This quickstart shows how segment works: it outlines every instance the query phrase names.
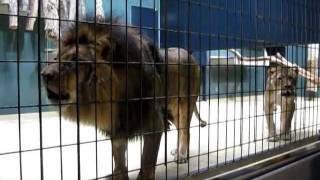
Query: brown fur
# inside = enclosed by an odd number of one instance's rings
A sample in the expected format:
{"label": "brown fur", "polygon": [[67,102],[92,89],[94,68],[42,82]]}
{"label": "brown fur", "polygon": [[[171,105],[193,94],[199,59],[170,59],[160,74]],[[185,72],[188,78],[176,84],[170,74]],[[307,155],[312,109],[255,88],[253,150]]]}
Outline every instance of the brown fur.
{"label": "brown fur", "polygon": [[62,101],[62,115],[72,121],[78,120],[82,123],[92,125],[96,125],[102,132],[111,137],[112,141],[112,148],[115,165],[113,174],[115,179],[128,179],[125,155],[127,148],[127,140],[133,139],[141,135],[143,136],[144,144],[142,158],[142,168],[138,177],[145,179],[150,179],[154,178],[155,166],[162,133],[164,129],[164,120],[162,112],[163,106],[161,100],[153,97],[161,97],[163,93],[162,83],[162,79],[159,74],[159,68],[153,66],[154,62],[160,62],[158,51],[149,41],[134,30],[120,27],[111,27],[108,25],[99,25],[95,27],[91,24],[79,24],[78,32],[78,36],[75,28],[63,36],[61,44],[60,55],[60,63],[56,60],[43,69],[42,73],[48,92],[48,96],[51,101],[56,102]]}
{"label": "brown fur", "polygon": [[167,107],[168,115],[169,120],[174,124],[179,131],[179,142],[177,150],[173,150],[171,154],[175,156],[175,160],[180,163],[186,163],[188,158],[187,152],[189,145],[189,129],[193,111],[200,122],[200,126],[203,127],[207,124],[202,120],[201,120],[196,106],[196,102],[200,92],[200,68],[195,58],[191,55],[185,50],[181,48],[168,48],[166,53],[165,49],[160,49],[160,55],[163,62],[165,62],[166,57],[168,60],[168,79],[167,83],[168,99],[168,103]]}
{"label": "brown fur", "polygon": [[275,125],[273,119],[273,111],[275,111],[277,106],[281,106],[281,121],[280,138],[286,140],[290,140],[290,134],[291,124],[293,116],[295,109],[295,92],[298,75],[298,68],[293,68],[279,66],[269,67],[266,85],[266,90],[264,96],[265,115],[266,115],[267,122],[269,134],[269,141],[278,141],[280,137],[276,135],[276,130]]}

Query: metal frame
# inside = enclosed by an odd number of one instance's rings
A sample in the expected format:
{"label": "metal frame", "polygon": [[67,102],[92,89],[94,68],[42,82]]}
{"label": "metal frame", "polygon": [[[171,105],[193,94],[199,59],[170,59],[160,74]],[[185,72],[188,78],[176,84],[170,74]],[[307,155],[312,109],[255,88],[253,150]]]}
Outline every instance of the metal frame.
{"label": "metal frame", "polygon": [[[244,1],[240,1],[240,7],[236,7],[238,2],[226,1],[224,6],[217,6],[213,1],[177,0],[177,25],[176,29],[169,28],[170,13],[169,0],[164,0],[160,9],[156,9],[156,0],[150,0],[154,10],[162,11],[163,25],[160,21],[160,15],[152,19],[158,19],[153,28],[141,26],[143,18],[140,11],[140,25],[129,24],[128,13],[128,0],[125,0],[125,15],[123,24],[115,24],[111,21],[111,28],[118,27],[126,28],[126,48],[130,48],[128,42],[128,29],[133,28],[139,31],[140,37],[145,36],[141,30],[153,31],[153,39],[158,36],[159,42],[156,46],[167,49],[171,46],[168,38],[171,33],[176,35],[175,40],[178,47],[182,47],[193,53],[198,52],[206,54],[206,64],[201,64],[201,76],[209,75],[203,82],[210,86],[203,86],[209,90],[206,95],[203,90],[199,97],[209,98],[206,102],[198,100],[197,104],[201,118],[206,117],[208,125],[207,129],[202,129],[199,123],[194,123],[188,128],[197,139],[196,144],[190,144],[188,148],[188,164],[178,164],[168,156],[171,148],[169,144],[173,133],[180,133],[179,129],[163,130],[164,151],[158,151],[162,158],[156,166],[159,170],[156,177],[161,179],[184,178],[208,178],[213,176],[220,179],[247,178],[255,177],[306,156],[319,150],[318,140],[320,123],[317,123],[319,110],[318,97],[310,101],[305,98],[305,87],[301,79],[295,88],[304,93],[297,103],[293,127],[290,132],[296,139],[278,143],[267,142],[268,138],[264,130],[265,123],[260,124],[259,119],[265,119],[263,111],[266,107],[260,107],[261,95],[264,91],[258,90],[258,81],[265,81],[265,75],[258,80],[258,69],[268,65],[274,61],[290,68],[298,66],[302,76],[315,82],[316,86],[320,84],[318,74],[311,74],[305,64],[306,56],[295,51],[280,55],[270,56],[257,57],[257,49],[275,46],[286,46],[290,45],[308,50],[308,42],[318,41],[317,37],[312,38],[307,36],[312,31],[319,34],[319,29],[314,29],[306,24],[302,26],[297,23],[292,25],[298,30],[303,29],[304,35],[292,38],[302,40],[292,43],[274,40],[258,39],[258,20],[262,19],[263,25],[268,26],[269,35],[273,32],[271,24],[281,24],[281,32],[289,24],[289,20],[271,19],[271,1],[263,4],[269,16],[264,16],[258,13],[258,2],[252,10],[257,19],[251,19],[256,37],[252,39],[244,36],[244,17],[252,13],[244,12]],[[18,155],[19,167],[14,173],[19,172],[19,179],[24,179],[24,172],[23,155],[28,152],[39,152],[39,179],[45,179],[46,172],[44,151],[52,149],[58,149],[60,178],[64,180],[65,166],[64,161],[65,155],[63,149],[67,147],[76,147],[76,171],[78,179],[82,179],[83,168],[82,145],[95,143],[95,172],[92,178],[99,179],[113,176],[113,173],[100,176],[99,167],[99,142],[111,142],[109,137],[99,139],[99,133],[97,125],[97,109],[95,113],[94,139],[89,141],[81,140],[82,129],[81,129],[79,101],[79,64],[77,60],[75,66],[77,90],[76,101],[73,105],[77,106],[76,137],[76,143],[64,143],[62,134],[64,120],[60,109],[67,104],[60,102],[56,104],[47,103],[43,98],[43,84],[41,78],[41,69],[48,63],[49,59],[43,59],[41,45],[45,42],[39,37],[44,28],[42,21],[49,20],[59,21],[59,26],[64,22],[75,23],[77,44],[76,52],[78,60],[79,48],[79,23],[85,23],[79,19],[79,8],[75,10],[76,20],[53,19],[42,16],[42,9],[38,8],[37,27],[38,40],[37,60],[24,60],[20,48],[24,44],[20,43],[22,27],[22,19],[29,15],[20,13],[20,1],[18,1],[18,12],[13,15],[5,11],[0,14],[6,17],[17,16],[19,24],[16,34],[16,52],[17,58],[14,60],[0,59],[0,64],[12,63],[16,64],[17,101],[15,106],[0,106],[0,110],[17,109],[18,147],[11,151],[0,151],[0,159],[12,155]],[[227,34],[213,33],[202,30],[194,33],[192,12],[198,10],[200,20],[203,15],[200,8],[208,8],[210,13],[206,18],[211,19],[215,10],[226,14],[224,25]],[[38,100],[37,104],[24,105],[21,101],[21,93],[23,93],[21,67],[22,62],[37,65],[37,90]],[[36,108],[37,110],[39,129],[35,129],[39,135],[39,147],[24,149],[23,144],[23,109]],[[52,146],[44,146],[46,111],[47,107],[57,107],[59,126],[59,143]],[[230,166],[237,168],[279,153],[293,148],[299,149],[264,161],[233,171],[229,174]],[[181,64],[168,64],[168,54],[166,50],[164,63],[160,64],[164,66],[165,80],[164,87],[167,87],[170,80],[168,67],[174,65],[180,70]],[[240,37],[227,33],[231,31],[232,15],[241,17],[239,21]],[[152,97],[154,101],[162,98],[165,102],[164,112],[168,111],[167,105],[170,98],[181,99],[180,93],[170,97],[166,88],[163,97]],[[128,71],[131,63],[127,59],[125,63],[126,81],[126,98],[118,101],[124,101],[129,109],[128,86]],[[240,83],[231,79],[245,74],[245,68],[251,69],[247,72],[254,80],[246,82],[240,76]],[[293,9],[297,7],[303,7],[306,14],[309,7],[306,1],[299,3],[292,0]],[[249,59],[241,56],[242,51],[249,48],[254,50]],[[111,9],[108,18],[114,19],[113,9],[115,1],[110,0],[108,5]],[[230,82],[241,86],[240,92],[230,90]],[[97,22],[96,13],[90,21],[95,27],[104,22]],[[131,168],[128,173],[132,177],[140,170],[136,168]],[[188,77],[190,80],[190,64],[191,54],[188,54]],[[57,63],[60,71],[62,62],[59,51]],[[233,47],[239,51],[234,57],[230,58]],[[99,62],[93,61],[95,76]],[[190,83],[188,89],[188,98],[192,97]],[[217,81],[216,87],[210,83],[214,77]],[[226,57],[220,55],[222,50],[227,50]],[[220,22],[211,22],[207,23],[211,27]],[[211,55],[213,50],[218,51],[218,56]],[[143,142],[139,141],[140,152],[143,148]],[[44,1],[38,0],[39,7],[43,6]],[[226,83],[226,91],[222,90],[222,83]],[[217,93],[211,93],[212,88],[218,88]],[[139,6],[143,8],[143,0],[139,0]],[[140,89],[142,93],[142,77],[140,77]],[[204,62],[201,54],[197,61]],[[269,168],[270,161],[277,164]],[[282,14],[283,1],[279,3]],[[314,145],[313,149],[301,147],[303,145],[310,147]],[[127,157],[125,165],[131,164]],[[111,169],[113,169],[114,163],[110,161]],[[80,0],[75,0],[77,8]],[[320,5],[315,2],[315,6],[320,9]],[[298,59],[288,59],[289,55]],[[222,72],[223,67],[226,67],[226,73]],[[98,101],[88,103],[97,105]],[[61,93],[61,86],[59,82],[59,93]],[[274,116],[279,116],[280,112],[276,112]],[[2,143],[0,137],[0,146],[6,146]],[[57,49],[62,49],[58,42]],[[165,112],[166,120],[170,117]],[[169,129],[167,122],[164,129]],[[161,34],[164,38],[160,44]],[[216,175],[222,171],[224,175]],[[64,34],[59,30],[59,36]],[[203,144],[202,139],[208,140]],[[58,7],[62,6],[58,0]],[[235,6],[233,10],[227,8]],[[241,69],[230,68],[236,66]],[[127,114],[126,121],[130,120]],[[129,157],[128,150],[125,156]],[[266,167],[258,170],[257,167]],[[188,12],[184,16],[182,12]],[[47,49],[48,53],[53,49]],[[156,67],[153,71],[156,75]],[[180,26],[183,21],[187,22]],[[188,107],[188,112],[192,111]]]}

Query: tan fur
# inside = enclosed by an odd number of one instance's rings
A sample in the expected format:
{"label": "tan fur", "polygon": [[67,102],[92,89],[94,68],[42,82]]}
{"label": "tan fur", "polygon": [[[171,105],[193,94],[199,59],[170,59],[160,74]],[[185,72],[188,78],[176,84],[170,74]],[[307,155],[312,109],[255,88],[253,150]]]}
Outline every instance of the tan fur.
{"label": "tan fur", "polygon": [[[278,65],[274,67],[269,67],[266,85],[266,90],[264,96],[264,106],[267,123],[269,134],[269,141],[277,141],[280,139],[286,140],[290,140],[290,134],[291,124],[293,116],[295,109],[295,94],[296,84],[298,76],[298,69],[296,68],[283,67]],[[280,138],[277,134],[275,124],[273,120],[273,112],[277,110],[277,106],[281,106],[281,116],[280,121],[281,119]]]}
{"label": "tan fur", "polygon": [[164,62],[167,57],[168,65],[167,85],[168,95],[168,111],[169,119],[175,126],[179,131],[179,137],[177,148],[170,153],[175,156],[175,160],[179,163],[183,163],[187,162],[188,158],[189,136],[189,129],[192,116],[192,113],[195,112],[202,128],[207,123],[200,119],[200,117],[197,111],[196,102],[200,92],[200,68],[195,58],[185,50],[181,48],[170,48],[166,50],[164,49],[160,50],[160,54]]}

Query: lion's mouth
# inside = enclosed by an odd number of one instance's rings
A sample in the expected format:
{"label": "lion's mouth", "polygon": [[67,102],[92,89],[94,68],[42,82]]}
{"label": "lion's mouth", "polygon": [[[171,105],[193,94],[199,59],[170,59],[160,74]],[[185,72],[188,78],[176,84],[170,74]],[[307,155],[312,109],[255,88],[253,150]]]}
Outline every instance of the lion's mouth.
{"label": "lion's mouth", "polygon": [[49,99],[56,100],[66,101],[67,100],[71,97],[70,96],[68,93],[60,92],[61,93],[57,92],[59,93],[53,91],[48,88],[47,89],[47,94]]}
{"label": "lion's mouth", "polygon": [[292,96],[296,93],[293,92],[288,91],[281,93],[281,96],[286,96],[284,97]]}

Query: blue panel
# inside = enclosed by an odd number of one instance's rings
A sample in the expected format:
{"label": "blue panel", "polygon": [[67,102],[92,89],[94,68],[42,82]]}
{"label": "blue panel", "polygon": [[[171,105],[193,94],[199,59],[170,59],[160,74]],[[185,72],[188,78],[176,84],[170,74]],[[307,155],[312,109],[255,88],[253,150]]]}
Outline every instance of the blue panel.
{"label": "blue panel", "polygon": [[153,9],[140,7],[132,6],[132,13],[131,20],[132,24],[137,26],[142,27],[142,33],[147,36],[154,41],[156,45],[158,42],[158,18],[158,12]]}
{"label": "blue panel", "polygon": [[201,11],[201,9],[199,5],[195,4],[191,4],[190,7],[190,27],[189,31],[194,32],[201,32],[201,30],[199,24],[201,21],[200,17]]}
{"label": "blue panel", "polygon": [[[320,30],[320,24],[319,15],[320,3],[315,0],[302,1],[296,0],[286,0],[282,1],[276,0],[243,0],[239,1],[231,0],[192,1],[177,0],[175,1],[161,1],[161,27],[166,28],[183,31],[192,31],[192,33],[205,33],[216,36],[226,36],[233,38],[249,39],[254,41],[267,42],[271,46],[277,46],[284,43],[288,44],[295,44],[314,43],[320,41],[319,36],[316,32]],[[163,23],[166,16],[167,26]],[[250,44],[241,44],[246,48]],[[242,6],[244,13],[240,14]],[[219,48],[227,47],[221,45]],[[243,31],[241,32],[241,26]]]}
{"label": "blue panel", "polygon": [[[27,108],[29,112],[38,110],[39,96],[38,90],[42,88],[38,88],[38,51],[39,49],[42,61],[44,58],[44,49],[47,44],[46,38],[43,30],[39,33],[37,31],[37,27],[35,26],[33,32],[26,32],[23,26],[18,32],[16,31],[9,30],[8,25],[8,17],[0,16],[0,38],[4,41],[0,41],[0,65],[0,114],[16,113],[18,104],[18,78],[20,83],[20,106],[34,106],[34,108]],[[41,92],[43,105],[48,103],[44,92]],[[20,55],[19,62],[20,76],[18,77],[18,67],[17,58],[18,50]],[[21,17],[20,18],[19,24],[24,25],[26,19]],[[39,35],[42,40],[39,48],[38,45],[38,35]],[[18,39],[17,38],[19,33],[19,51],[17,48]],[[43,29],[43,22],[40,21],[41,29]],[[13,107],[11,108],[3,108],[5,107]],[[22,112],[24,112],[22,108]]]}

